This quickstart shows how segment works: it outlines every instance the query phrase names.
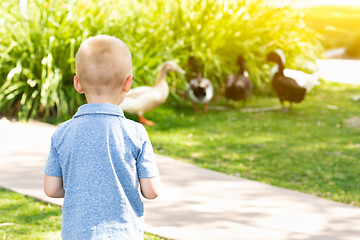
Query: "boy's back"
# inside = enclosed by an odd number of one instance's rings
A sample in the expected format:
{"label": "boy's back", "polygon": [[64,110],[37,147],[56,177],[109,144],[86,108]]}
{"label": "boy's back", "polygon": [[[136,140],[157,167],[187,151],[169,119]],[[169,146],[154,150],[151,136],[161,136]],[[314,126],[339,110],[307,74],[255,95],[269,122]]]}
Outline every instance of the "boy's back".
{"label": "boy's back", "polygon": [[140,198],[138,178],[148,178],[158,176],[158,171],[154,159],[154,154],[145,128],[141,125],[125,118],[119,106],[106,103],[94,103],[81,106],[72,119],[60,125],[53,137],[50,155],[44,171],[48,175],[62,177],[65,194],[63,212],[62,239],[143,239],[143,204]]}
{"label": "boy's back", "polygon": [[140,198],[139,187],[142,195],[146,198],[153,199],[159,195],[160,181],[152,147],[145,129],[142,125],[126,119],[119,105],[130,91],[132,78],[132,72],[131,53],[125,43],[115,37],[100,35],[85,40],[81,45],[76,55],[76,74],[74,78],[74,86],[77,92],[84,94],[89,104],[81,106],[73,118],[59,126],[58,130],[54,133],[49,157],[44,170],[44,191],[49,197],[64,198],[62,232],[63,239],[73,240],[82,239],[143,239],[143,204]]}

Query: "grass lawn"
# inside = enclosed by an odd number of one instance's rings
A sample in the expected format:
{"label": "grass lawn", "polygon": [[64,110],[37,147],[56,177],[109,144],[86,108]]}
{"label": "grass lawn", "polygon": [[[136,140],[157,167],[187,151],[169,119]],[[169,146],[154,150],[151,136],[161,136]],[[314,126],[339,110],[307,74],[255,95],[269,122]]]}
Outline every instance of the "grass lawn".
{"label": "grass lawn", "polygon": [[357,49],[354,49],[356,56],[360,58],[360,7],[348,6],[322,6],[318,7],[307,8],[305,11],[305,18],[306,25],[318,32],[322,35],[321,41],[323,45],[326,49],[344,47],[348,49],[352,49],[357,45]]}
{"label": "grass lawn", "polygon": [[[145,117],[156,122],[156,126],[147,128],[156,153],[171,156],[177,159],[206,168],[229,174],[259,181],[285,188],[292,189],[349,204],[360,206],[360,166],[359,162],[360,142],[360,128],[346,126],[346,120],[355,116],[360,117],[360,102],[352,101],[352,95],[360,95],[360,86],[329,83],[323,83],[307,95],[302,103],[295,105],[292,112],[288,113],[274,111],[251,113],[241,112],[235,108],[224,110],[211,110],[207,113],[201,112],[194,113],[190,104],[183,106],[171,105],[163,105],[148,113]],[[257,97],[249,100],[246,107],[250,108],[279,105],[277,98],[261,98]],[[130,118],[136,119],[136,116],[126,115]]]}
{"label": "grass lawn", "polygon": [[[61,216],[61,209],[60,207],[38,201],[20,194],[5,190],[0,188],[0,240],[60,240]],[[147,240],[166,240],[165,239],[146,233],[144,239]]]}

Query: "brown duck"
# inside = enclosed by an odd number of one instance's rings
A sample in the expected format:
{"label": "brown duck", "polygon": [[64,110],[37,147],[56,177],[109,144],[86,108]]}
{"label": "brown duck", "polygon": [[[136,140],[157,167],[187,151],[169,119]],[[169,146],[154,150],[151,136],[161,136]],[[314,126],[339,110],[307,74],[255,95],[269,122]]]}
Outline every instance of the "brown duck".
{"label": "brown duck", "polygon": [[237,63],[239,67],[239,73],[230,75],[226,83],[225,90],[225,95],[227,99],[231,99],[235,101],[243,101],[243,105],[245,105],[245,102],[247,98],[251,95],[253,87],[253,85],[251,81],[248,76],[248,74],[245,70],[246,61],[243,56],[239,56],[237,60]]}
{"label": "brown duck", "polygon": [[282,106],[282,111],[284,111],[284,101],[288,101],[290,103],[289,110],[290,111],[294,102],[297,103],[301,102],[305,97],[306,92],[306,88],[300,87],[296,81],[292,78],[284,76],[284,65],[280,56],[274,51],[267,54],[266,60],[274,62],[278,65],[278,69],[275,73],[272,78],[272,86],[276,93],[279,99]]}

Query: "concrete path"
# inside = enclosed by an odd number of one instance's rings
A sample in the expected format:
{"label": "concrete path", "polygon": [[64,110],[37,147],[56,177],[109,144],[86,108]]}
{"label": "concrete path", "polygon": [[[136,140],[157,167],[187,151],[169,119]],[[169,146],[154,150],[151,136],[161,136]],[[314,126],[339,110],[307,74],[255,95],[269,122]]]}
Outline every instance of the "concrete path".
{"label": "concrete path", "polygon": [[319,69],[320,76],[327,81],[344,83],[353,84],[360,84],[360,60],[355,60],[335,59],[329,59],[325,60],[317,60],[316,62]]}
{"label": "concrete path", "polygon": [[[169,238],[184,240],[190,239],[203,240],[309,240],[360,240],[360,208],[342,204],[293,191],[283,189],[257,182],[234,177],[179,162],[167,157],[156,155],[163,183],[163,191],[161,196],[154,201],[145,201],[146,225],[146,231]],[[42,169],[47,157],[51,136],[55,129],[52,125],[37,122],[25,123],[13,122],[3,118],[0,121],[0,186],[56,204],[61,205],[63,200],[49,198],[44,195],[42,182],[43,178]]]}

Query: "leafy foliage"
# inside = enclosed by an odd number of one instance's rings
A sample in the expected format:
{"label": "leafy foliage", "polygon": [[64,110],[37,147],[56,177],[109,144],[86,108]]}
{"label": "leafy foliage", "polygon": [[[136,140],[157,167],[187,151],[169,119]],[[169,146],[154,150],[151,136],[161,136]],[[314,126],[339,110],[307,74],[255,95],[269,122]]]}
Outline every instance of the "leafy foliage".
{"label": "leafy foliage", "polygon": [[65,5],[64,1],[37,1],[29,1],[27,16],[20,15],[16,2],[10,1],[2,2],[0,15],[4,16],[1,31],[3,37],[0,44],[1,68],[0,109],[10,111],[15,110],[19,112],[19,117],[23,119],[32,118],[37,115],[45,119],[56,113],[58,117],[68,117],[74,107],[83,102],[83,98],[76,94],[72,86],[72,78],[74,73],[75,51],[81,42],[89,36],[98,34],[105,25],[101,15],[105,15],[99,4],[93,3],[86,7],[77,1],[73,1]]}
{"label": "leafy foliage", "polygon": [[[162,62],[175,59],[185,69],[189,55],[197,56],[204,65],[203,75],[211,80],[220,96],[228,74],[237,70],[235,60],[238,54],[243,54],[248,61],[248,70],[255,85],[255,93],[266,94],[270,93],[268,73],[270,68],[262,64],[265,54],[275,48],[282,48],[287,55],[289,65],[305,68],[304,62],[312,62],[320,49],[319,45],[311,32],[305,25],[299,11],[285,7],[278,8],[270,7],[266,0],[229,0],[185,1],[175,0],[137,1],[91,0],[87,1],[63,0],[30,0],[26,15],[21,15],[16,1],[5,0],[0,3],[0,33],[4,36],[0,41],[0,111],[10,114],[17,112],[21,119],[34,118],[48,119],[55,116],[61,120],[69,118],[86,99],[76,93],[72,86],[74,71],[75,54],[81,42],[88,37],[100,34],[114,35],[127,43],[133,55],[134,86],[154,83],[156,75]],[[172,75],[169,80],[173,96],[184,91],[187,85],[186,78]]]}

